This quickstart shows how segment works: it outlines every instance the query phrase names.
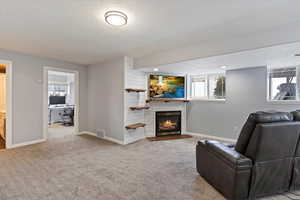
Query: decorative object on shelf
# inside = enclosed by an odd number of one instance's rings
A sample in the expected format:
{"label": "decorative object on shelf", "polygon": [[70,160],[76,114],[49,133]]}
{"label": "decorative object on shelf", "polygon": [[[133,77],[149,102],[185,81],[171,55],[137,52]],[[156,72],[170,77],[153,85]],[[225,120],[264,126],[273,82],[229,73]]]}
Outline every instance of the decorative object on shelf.
{"label": "decorative object on shelf", "polygon": [[128,125],[124,128],[129,129],[135,129],[139,128],[144,127],[147,125],[143,123],[136,123],[138,124],[134,124]]}
{"label": "decorative object on shelf", "polygon": [[189,102],[189,100],[183,99],[148,99],[147,98],[146,103],[153,102],[166,102],[164,103],[171,102],[185,102],[183,103]]}
{"label": "decorative object on shelf", "polygon": [[150,108],[150,106],[138,106],[134,107],[130,107],[131,110],[146,110]]}
{"label": "decorative object on shelf", "polygon": [[141,92],[146,92],[146,90],[144,89],[140,89],[130,88],[126,88],[128,89],[124,89],[128,92],[138,92],[136,93]]}

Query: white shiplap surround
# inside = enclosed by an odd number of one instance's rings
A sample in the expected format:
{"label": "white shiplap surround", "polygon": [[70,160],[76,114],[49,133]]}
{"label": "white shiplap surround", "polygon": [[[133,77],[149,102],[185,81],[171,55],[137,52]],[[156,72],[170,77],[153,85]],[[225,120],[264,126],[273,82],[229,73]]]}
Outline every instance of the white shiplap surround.
{"label": "white shiplap surround", "polygon": [[[130,110],[130,107],[141,105],[145,105],[145,101],[147,97],[147,93],[124,92],[124,110],[125,108],[124,117],[124,122],[125,126],[131,124],[140,123],[144,123],[147,125],[143,128],[141,128],[130,130],[125,130],[124,139],[124,143],[127,144],[137,141],[146,137],[155,137],[155,111],[182,111],[182,133],[186,133],[186,103],[180,102],[167,102],[169,103],[161,102],[153,102],[149,103],[150,109],[148,110],[144,110],[134,111]],[[126,57],[125,62],[125,66],[124,89],[129,88],[147,89],[147,85],[148,75],[144,72],[137,70],[133,68],[133,61],[130,57]]]}
{"label": "white shiplap surround", "polygon": [[[130,106],[131,107],[142,105],[145,105],[146,96],[146,92],[135,93],[137,92],[124,92],[124,121],[125,126],[130,124],[141,123],[145,123],[145,117],[144,110],[140,110],[134,111],[130,110]],[[145,72],[140,71],[133,69],[133,62],[131,58],[125,57],[125,76],[124,80],[125,82],[125,86],[124,91],[126,88],[130,88],[147,89],[147,78]],[[145,138],[145,128],[139,128],[135,129],[125,130],[124,139],[124,144],[128,144],[139,140]]]}
{"label": "white shiplap surround", "polygon": [[181,111],[181,123],[182,133],[184,134],[186,131],[186,103],[180,102],[165,102],[167,103],[161,102],[152,102],[148,105],[150,105],[150,109],[147,111],[145,111],[145,122],[147,125],[145,128],[147,138],[148,137],[154,137],[155,135],[155,125],[156,127],[155,119],[155,115],[157,111]]}

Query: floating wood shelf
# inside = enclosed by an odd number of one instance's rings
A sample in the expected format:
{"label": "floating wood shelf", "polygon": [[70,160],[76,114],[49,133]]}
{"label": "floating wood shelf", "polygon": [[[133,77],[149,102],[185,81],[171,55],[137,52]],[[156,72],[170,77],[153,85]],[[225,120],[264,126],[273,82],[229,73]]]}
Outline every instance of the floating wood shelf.
{"label": "floating wood shelf", "polygon": [[183,99],[148,99],[147,98],[146,103],[153,102],[189,102],[189,100]]}
{"label": "floating wood shelf", "polygon": [[145,127],[147,125],[143,123],[138,123],[136,124],[132,124],[125,127],[127,129],[136,129],[141,127]]}
{"label": "floating wood shelf", "polygon": [[146,110],[150,108],[149,106],[138,106],[134,107],[130,107],[131,110]]}
{"label": "floating wood shelf", "polygon": [[146,90],[144,89],[137,89],[131,88],[127,88],[126,91],[129,92],[138,92],[136,93],[141,92],[146,92]]}

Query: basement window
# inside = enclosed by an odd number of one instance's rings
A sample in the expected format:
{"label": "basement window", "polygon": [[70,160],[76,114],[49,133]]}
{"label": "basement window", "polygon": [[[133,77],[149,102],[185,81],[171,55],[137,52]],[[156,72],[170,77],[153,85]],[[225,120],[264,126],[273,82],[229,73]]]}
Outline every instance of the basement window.
{"label": "basement window", "polygon": [[276,68],[272,67],[274,68],[268,68],[268,100],[271,101],[298,101],[300,100],[299,95],[299,86],[298,75],[299,67],[286,67]]}
{"label": "basement window", "polygon": [[68,84],[49,84],[48,87],[48,96],[66,96],[68,92]]}
{"label": "basement window", "polygon": [[226,91],[225,87],[226,79],[224,72],[220,74],[213,74],[203,75],[191,76],[191,86],[190,97],[191,99],[210,100],[225,100],[226,96]]}

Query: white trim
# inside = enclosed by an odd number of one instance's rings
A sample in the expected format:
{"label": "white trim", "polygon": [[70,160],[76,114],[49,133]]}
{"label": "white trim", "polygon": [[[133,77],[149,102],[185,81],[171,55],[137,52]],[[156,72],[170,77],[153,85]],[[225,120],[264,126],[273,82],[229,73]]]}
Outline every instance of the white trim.
{"label": "white trim", "polygon": [[80,108],[79,97],[79,71],[75,70],[71,70],[62,68],[57,68],[53,67],[45,66],[43,70],[43,137],[46,141],[48,138],[48,71],[56,71],[69,73],[73,73],[75,76],[75,108],[74,119],[75,117],[74,126],[75,130],[74,131],[74,135],[78,135],[79,133],[79,112]]}
{"label": "white trim", "polygon": [[[267,87],[266,100],[267,104],[278,104],[289,105],[293,105],[300,104],[300,99],[298,99],[298,90],[297,88],[299,84],[298,82],[299,70],[299,65],[291,66],[288,67],[295,67],[296,69],[296,100],[272,100],[270,96],[271,94],[270,88],[271,86],[271,82],[269,74],[270,74],[272,69],[274,69],[275,68],[267,64],[266,69],[266,78],[267,84],[266,82]],[[278,67],[281,68],[289,68],[287,67]]]}
{"label": "white trim", "polygon": [[286,104],[284,105],[289,104],[291,105],[296,104],[300,104],[300,100],[267,100],[267,103],[270,104]]}
{"label": "white trim", "polygon": [[144,135],[140,134],[142,135],[138,135],[138,137],[128,137],[128,136],[124,138],[124,145],[126,145],[131,144],[144,139],[146,138],[144,133]]}
{"label": "white trim", "polygon": [[[187,96],[188,101],[189,100],[204,101],[226,101],[226,87],[225,90],[225,98],[223,99],[211,99],[210,96],[210,77],[213,76],[224,76],[225,78],[225,85],[226,83],[226,70],[225,72],[215,73],[206,73],[198,75],[189,75],[189,82],[188,84],[189,96]],[[193,88],[191,87],[193,86],[192,81],[193,77],[201,77],[205,78],[206,84],[206,92],[205,90],[206,95],[202,97],[192,96],[193,92],[192,91]]]}
{"label": "white trim", "polygon": [[227,142],[234,142],[234,143],[238,141],[235,139],[233,139],[221,137],[209,135],[197,133],[187,132],[185,132],[186,134],[194,136],[203,137],[208,139],[219,140]]}
{"label": "white trim", "polygon": [[201,98],[191,98],[187,100],[191,101],[195,101],[206,102],[216,102],[225,103],[226,101],[226,99],[207,99],[203,98],[205,99]]}
{"label": "white trim", "polygon": [[124,145],[125,145],[125,143],[119,140],[106,136],[102,137],[98,137],[99,136],[95,133],[87,131],[81,131],[83,132],[79,132],[78,135],[82,135],[85,134],[89,135],[94,136],[100,139],[106,140],[117,144]]}
{"label": "white trim", "polygon": [[[185,133],[185,134],[194,136],[203,137],[209,139],[219,140],[227,142],[231,142],[235,143],[237,141],[236,139],[232,139],[228,138],[215,136],[203,134],[198,133],[186,132]],[[98,138],[113,142],[114,143],[121,144],[119,145],[124,145],[129,144],[134,142],[126,143],[126,144],[119,140],[109,137],[105,136],[104,138],[100,138],[100,137]],[[85,134],[97,137],[97,134],[92,132],[87,131],[83,131],[78,134],[80,135]]]}
{"label": "white trim", "polygon": [[7,60],[0,60],[0,63],[6,65],[6,140],[5,138],[6,144],[6,149],[8,149],[12,148],[13,144],[13,127],[12,123],[13,117],[13,71],[12,62]]}
{"label": "white trim", "polygon": [[16,148],[26,146],[40,143],[45,142],[47,141],[44,139],[39,139],[41,140],[37,140],[21,143],[17,144],[13,144],[10,148]]}
{"label": "white trim", "polygon": [[79,132],[78,135],[83,135],[84,134],[93,136],[98,137],[96,133],[91,132],[87,131],[81,131],[83,132]]}
{"label": "white trim", "polygon": [[125,143],[124,142],[110,137],[106,136],[102,137],[104,138],[100,138],[114,143],[116,143],[121,145],[125,145]]}

